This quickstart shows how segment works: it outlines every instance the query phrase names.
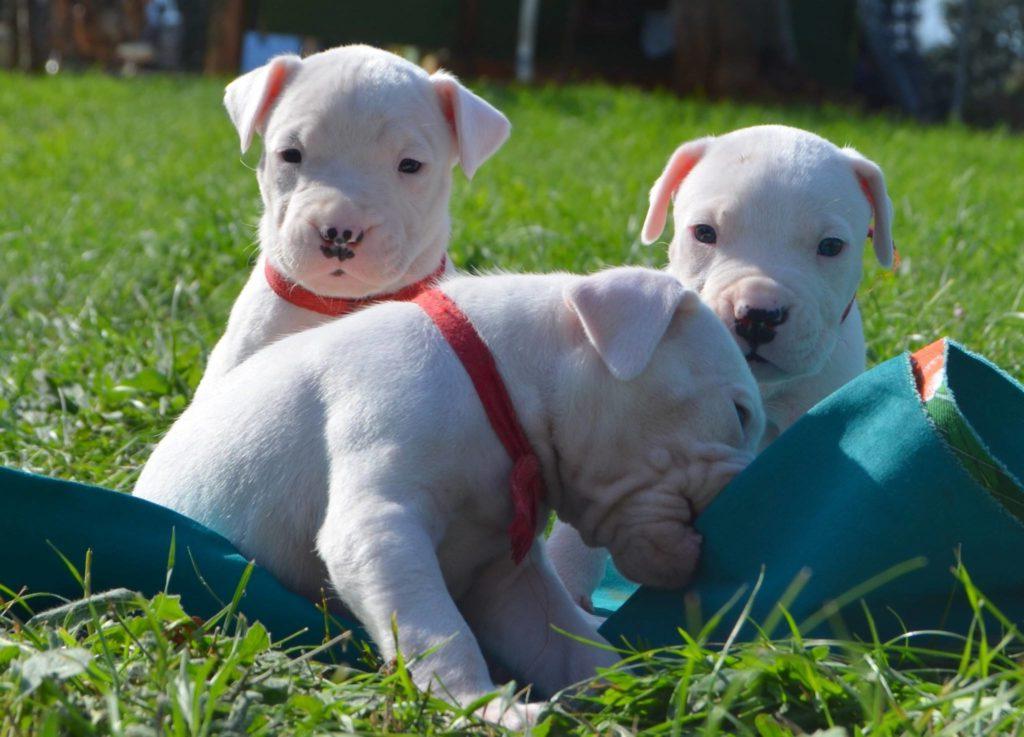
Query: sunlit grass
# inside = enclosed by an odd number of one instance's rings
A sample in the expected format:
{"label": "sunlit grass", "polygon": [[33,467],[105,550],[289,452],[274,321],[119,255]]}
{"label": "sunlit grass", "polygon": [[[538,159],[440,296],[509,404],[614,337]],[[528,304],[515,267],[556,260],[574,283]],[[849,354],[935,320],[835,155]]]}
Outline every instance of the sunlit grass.
{"label": "sunlit grass", "polygon": [[[124,81],[100,77],[41,79],[0,77],[0,463],[127,490],[154,440],[182,408],[249,269],[259,206],[251,151],[243,160],[220,102],[221,81],[153,78]],[[945,127],[928,128],[833,108],[774,108],[681,101],[670,96],[596,86],[555,89],[481,88],[512,119],[515,130],[509,144],[468,183],[459,176],[453,203],[455,262],[463,267],[584,270],[617,263],[663,264],[666,245],[642,246],[638,238],[649,188],[671,150],[683,139],[757,123],[785,122],[813,129],[837,142],[852,144],[885,167],[896,206],[896,237],[904,262],[897,278],[867,260],[861,300],[873,362],[947,333],[1022,376],[1024,365],[1024,139],[1007,134]]]}
{"label": "sunlit grass", "polygon": [[[159,78],[122,81],[97,76],[38,79],[0,75],[0,464],[127,490],[154,442],[186,404],[251,263],[259,201],[252,166],[257,152],[240,159],[235,136],[220,105],[221,81]],[[481,88],[514,122],[512,141],[468,183],[460,178],[453,200],[453,260],[463,268],[584,269],[625,262],[661,265],[666,245],[643,246],[638,239],[649,187],[670,152],[681,140],[755,123],[783,122],[810,128],[839,143],[854,145],[886,170],[896,208],[896,239],[904,261],[899,276],[883,272],[867,258],[861,300],[872,363],[947,334],[1024,376],[1024,140],[1005,133],[911,124],[834,108],[773,108],[679,100],[667,95],[592,86],[539,89]],[[63,622],[30,620],[20,600],[9,591],[0,605],[0,734],[316,734],[358,731],[427,733],[481,726],[440,701],[411,691],[401,669],[361,675],[285,656],[260,626],[229,619],[200,626],[169,597],[93,599],[86,615]],[[966,735],[1020,732],[1022,671],[1012,652],[1023,644],[1015,631],[994,649],[958,641],[953,659],[897,643],[810,642],[793,635],[720,650],[691,632],[677,648],[634,655],[591,695],[557,701],[543,729],[557,733],[758,734],[767,737],[844,726],[853,734]]]}
{"label": "sunlit grass", "polygon": [[[438,693],[425,693],[413,688],[405,661],[382,664],[366,651],[359,669],[330,664],[329,647],[359,647],[343,637],[314,650],[300,650],[274,638],[261,624],[246,622],[230,604],[205,623],[187,615],[175,597],[164,593],[148,599],[125,589],[90,595],[59,609],[32,616],[33,601],[4,589],[0,603],[0,735],[249,735],[369,733],[428,734],[503,734],[506,730],[479,721],[469,708],[454,707]],[[750,626],[742,599],[703,627],[680,633],[679,645],[641,652],[622,650],[623,660],[591,681],[557,694],[543,713],[535,734],[756,735],[968,735],[1019,734],[1024,724],[1024,673],[1019,660],[1024,638],[973,586],[965,570],[953,570],[974,606],[976,621],[988,623],[988,641],[975,626],[966,636],[931,632],[885,642],[805,639],[783,610],[778,618],[790,628],[774,640],[761,635],[748,642],[711,643],[708,635],[721,620],[735,631]],[[514,698],[512,683],[492,698]]]}

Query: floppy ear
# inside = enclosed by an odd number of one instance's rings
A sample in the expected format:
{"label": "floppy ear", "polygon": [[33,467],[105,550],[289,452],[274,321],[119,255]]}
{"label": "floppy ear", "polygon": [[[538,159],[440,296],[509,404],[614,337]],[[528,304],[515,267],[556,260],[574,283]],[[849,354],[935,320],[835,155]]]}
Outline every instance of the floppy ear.
{"label": "floppy ear", "polygon": [[453,75],[443,71],[438,71],[431,75],[430,79],[440,98],[442,110],[455,135],[460,165],[467,177],[471,179],[478,168],[504,144],[511,132],[511,124],[501,112],[462,85]]}
{"label": "floppy ear", "polygon": [[872,241],[877,259],[883,267],[888,268],[892,266],[894,255],[894,246],[892,234],[893,207],[889,197],[883,173],[879,166],[863,156],[853,148],[846,147],[841,151],[849,161],[867,198],[872,209],[874,220]]}
{"label": "floppy ear", "polygon": [[225,89],[224,103],[230,118],[239,133],[242,153],[246,152],[250,146],[255,132],[261,132],[267,116],[283,89],[285,83],[302,62],[299,56],[289,54],[276,57],[265,65],[245,74],[231,82]]}
{"label": "floppy ear", "polygon": [[713,138],[709,136],[684,143],[676,149],[669,159],[662,173],[653,186],[650,192],[650,204],[642,230],[641,239],[644,244],[649,245],[659,238],[665,228],[669,206],[674,195],[685,178],[702,157]]}
{"label": "floppy ear", "polygon": [[633,380],[645,370],[678,309],[697,309],[699,298],[668,273],[649,269],[622,267],[602,271],[573,282],[563,292],[565,301],[578,317],[588,339],[614,377],[623,381]]}

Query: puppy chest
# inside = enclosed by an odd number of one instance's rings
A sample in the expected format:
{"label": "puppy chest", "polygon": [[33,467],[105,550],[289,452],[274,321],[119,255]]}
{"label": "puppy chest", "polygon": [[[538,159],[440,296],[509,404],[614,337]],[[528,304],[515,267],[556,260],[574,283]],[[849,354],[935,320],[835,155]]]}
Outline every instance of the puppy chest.
{"label": "puppy chest", "polygon": [[450,593],[457,599],[476,582],[479,572],[497,560],[507,558],[511,560],[511,539],[508,530],[512,520],[512,505],[508,495],[482,494],[475,497],[470,495],[452,510],[454,514],[446,531],[437,546],[438,561]]}

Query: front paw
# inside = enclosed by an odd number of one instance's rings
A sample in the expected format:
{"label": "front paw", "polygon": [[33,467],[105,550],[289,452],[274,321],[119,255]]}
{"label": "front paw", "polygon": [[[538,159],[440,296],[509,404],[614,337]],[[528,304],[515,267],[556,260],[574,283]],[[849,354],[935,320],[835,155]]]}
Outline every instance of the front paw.
{"label": "front paw", "polygon": [[516,701],[509,701],[501,697],[497,697],[474,713],[477,717],[491,723],[497,724],[510,730],[529,733],[539,722],[543,712],[548,706],[547,702],[531,703],[524,703]]}
{"label": "front paw", "polygon": [[609,669],[616,665],[621,657],[615,652],[607,649],[607,643],[599,636],[594,638],[594,644],[582,642],[575,643],[567,663],[564,682],[570,689],[581,688],[585,691],[590,691],[597,687],[602,681],[601,671]]}

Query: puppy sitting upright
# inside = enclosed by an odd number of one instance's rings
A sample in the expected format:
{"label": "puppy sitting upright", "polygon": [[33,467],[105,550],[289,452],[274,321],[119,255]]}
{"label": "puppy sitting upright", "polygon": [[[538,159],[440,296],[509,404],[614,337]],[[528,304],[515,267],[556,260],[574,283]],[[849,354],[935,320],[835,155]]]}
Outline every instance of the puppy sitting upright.
{"label": "puppy sitting upright", "polygon": [[674,236],[669,247],[669,271],[700,294],[728,327],[747,358],[765,400],[768,425],[763,444],[767,445],[815,404],[864,371],[865,347],[861,317],[855,298],[862,274],[862,244],[871,236],[877,261],[886,268],[893,264],[892,207],[881,168],[851,148],[840,148],[813,133],[787,126],[757,126],[685,143],[675,151],[652,189],[641,240],[652,244],[664,230],[670,203],[674,199]]}
{"label": "puppy sitting upright", "polygon": [[[762,448],[822,399],[865,370],[865,345],[861,319],[855,297],[862,273],[862,247],[874,216],[873,247],[878,261],[887,268],[893,262],[892,209],[881,168],[852,149],[841,149],[811,132],[769,124],[684,143],[673,154],[650,192],[650,205],[642,233],[643,243],[652,244],[663,231],[674,198],[674,236],[669,247],[669,271],[698,293],[726,325],[743,352],[759,384],[768,420]],[[590,596],[603,576],[607,553],[586,548],[572,529],[558,523],[547,544],[557,571],[575,599],[589,610]]]}
{"label": "puppy sitting upright", "polygon": [[378,49],[360,45],[335,48],[303,59],[293,55],[281,56],[230,83],[225,92],[225,105],[246,152],[257,132],[265,139],[257,174],[265,210],[259,225],[261,257],[232,310],[226,333],[214,348],[197,395],[267,343],[347,313],[371,300],[410,299],[445,271],[450,227],[448,205],[455,163],[469,176],[507,140],[511,126],[502,114],[443,71],[430,75],[402,58]]}

